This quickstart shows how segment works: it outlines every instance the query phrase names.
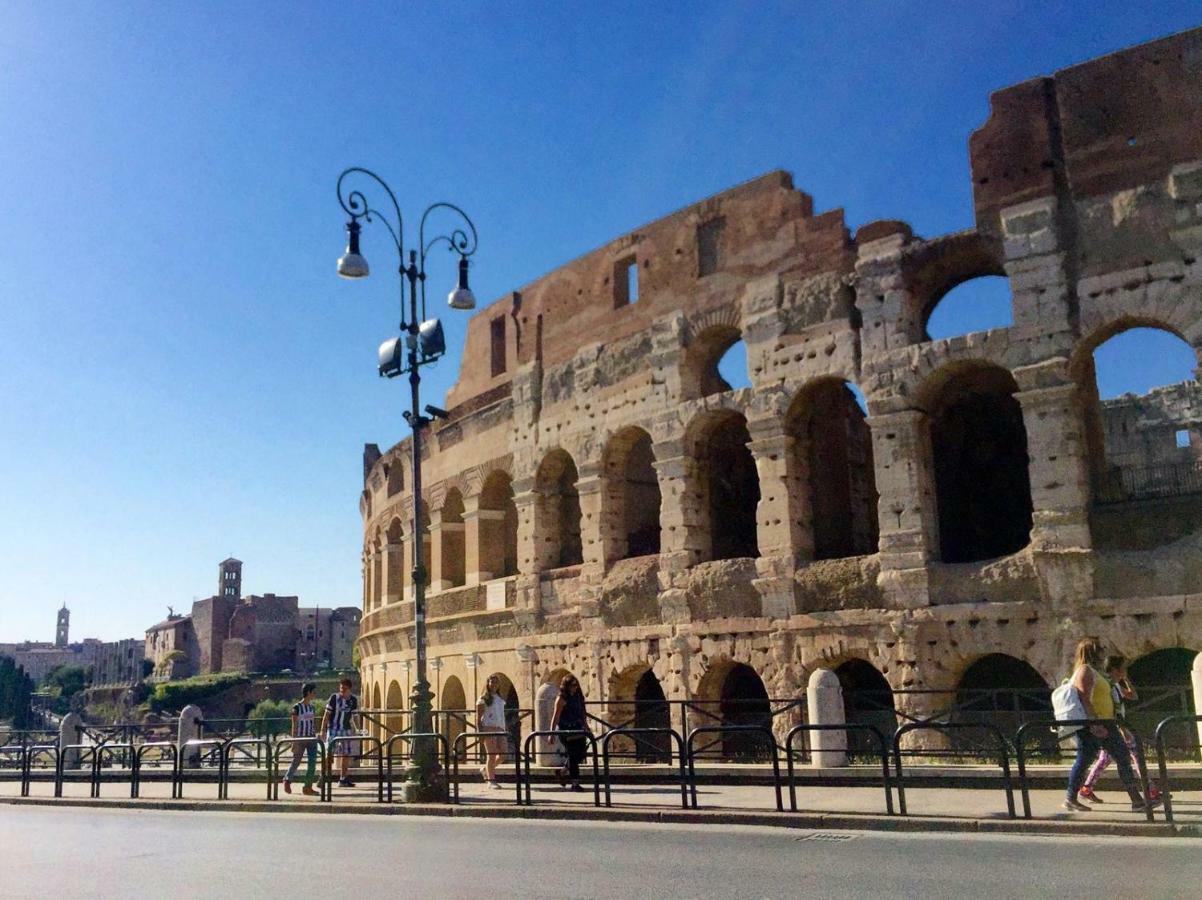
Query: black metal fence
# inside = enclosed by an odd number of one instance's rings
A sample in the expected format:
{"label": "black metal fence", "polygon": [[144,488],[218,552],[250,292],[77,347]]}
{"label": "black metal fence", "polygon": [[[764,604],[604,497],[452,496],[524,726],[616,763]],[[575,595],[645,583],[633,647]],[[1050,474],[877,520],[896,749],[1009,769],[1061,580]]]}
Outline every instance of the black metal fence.
{"label": "black metal fence", "polygon": [[1167,498],[1202,493],[1202,461],[1183,462],[1136,467],[1130,466],[1120,466],[1112,468],[1095,488],[1095,501],[1101,504],[1112,504],[1133,500]]}

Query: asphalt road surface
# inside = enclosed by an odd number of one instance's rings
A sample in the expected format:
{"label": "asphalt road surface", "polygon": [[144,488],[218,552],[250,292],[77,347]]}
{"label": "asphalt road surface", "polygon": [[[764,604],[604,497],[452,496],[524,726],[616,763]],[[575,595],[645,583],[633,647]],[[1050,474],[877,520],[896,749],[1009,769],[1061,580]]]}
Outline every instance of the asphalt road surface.
{"label": "asphalt road surface", "polygon": [[265,814],[40,808],[0,806],[0,897],[311,897],[324,899],[373,897],[540,898],[611,897],[619,898],[966,897],[1197,897],[1202,895],[1202,838],[1078,838],[794,831],[770,828],[615,824],[302,814]]}

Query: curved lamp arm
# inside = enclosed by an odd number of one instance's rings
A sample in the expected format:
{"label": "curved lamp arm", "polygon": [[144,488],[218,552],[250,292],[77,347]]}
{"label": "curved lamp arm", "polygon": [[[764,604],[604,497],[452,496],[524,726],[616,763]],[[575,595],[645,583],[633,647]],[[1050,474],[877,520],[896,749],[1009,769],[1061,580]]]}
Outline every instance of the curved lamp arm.
{"label": "curved lamp arm", "polygon": [[[383,179],[370,170],[360,167],[350,167],[340,174],[336,187],[339,203],[346,213],[355,221],[360,217],[369,222],[374,222],[373,215],[377,217],[387,228],[397,249],[401,266],[404,267],[403,226],[403,218],[395,194]],[[351,174],[362,174],[375,181],[384,191],[393,204],[397,225],[395,230],[386,215],[370,207],[364,194],[356,189],[344,193],[343,182]]]}

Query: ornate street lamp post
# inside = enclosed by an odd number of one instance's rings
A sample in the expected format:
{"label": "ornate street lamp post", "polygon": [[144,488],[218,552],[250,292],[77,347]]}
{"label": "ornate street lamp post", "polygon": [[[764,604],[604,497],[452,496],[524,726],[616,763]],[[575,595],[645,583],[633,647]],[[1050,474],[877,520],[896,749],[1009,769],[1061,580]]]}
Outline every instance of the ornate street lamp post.
{"label": "ornate street lamp post", "polygon": [[[414,630],[416,678],[411,697],[412,727],[414,734],[432,733],[432,695],[427,679],[425,601],[425,588],[428,576],[424,566],[421,530],[422,517],[421,445],[422,431],[433,420],[428,416],[446,418],[446,411],[427,404],[424,416],[420,401],[420,366],[432,364],[446,352],[442,326],[436,318],[426,318],[426,259],[430,249],[445,243],[448,250],[458,255],[458,285],[448,296],[448,306],[458,310],[472,310],[476,301],[468,285],[468,258],[476,251],[477,237],[473,223],[461,209],[447,202],[429,205],[420,219],[417,247],[405,252],[402,213],[393,191],[378,175],[366,169],[354,167],[346,169],[337,180],[338,201],[350,218],[347,225],[348,247],[336,266],[340,276],[351,279],[367,278],[370,269],[360,250],[360,218],[370,223],[379,220],[387,229],[397,250],[400,291],[400,336],[385,341],[379,348],[379,376],[391,378],[407,374],[411,392],[411,408],[402,414],[412,429],[413,558]],[[443,798],[446,786],[440,772],[436,742],[432,739],[418,739],[412,744],[412,762],[401,794],[405,802],[426,802]],[[372,180],[385,192],[395,211],[395,229],[388,216],[371,206],[359,189],[344,190],[344,182],[350,177]],[[456,216],[463,223],[447,233],[426,239],[427,218],[438,209]]]}

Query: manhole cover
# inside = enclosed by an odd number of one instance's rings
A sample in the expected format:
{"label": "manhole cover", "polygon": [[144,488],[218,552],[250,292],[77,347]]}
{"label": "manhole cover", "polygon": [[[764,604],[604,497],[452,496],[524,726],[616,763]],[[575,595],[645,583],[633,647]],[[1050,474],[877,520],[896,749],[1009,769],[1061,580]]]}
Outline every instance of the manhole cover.
{"label": "manhole cover", "polygon": [[838,842],[851,841],[857,836],[849,833],[838,833],[816,832],[797,839],[801,841]]}

